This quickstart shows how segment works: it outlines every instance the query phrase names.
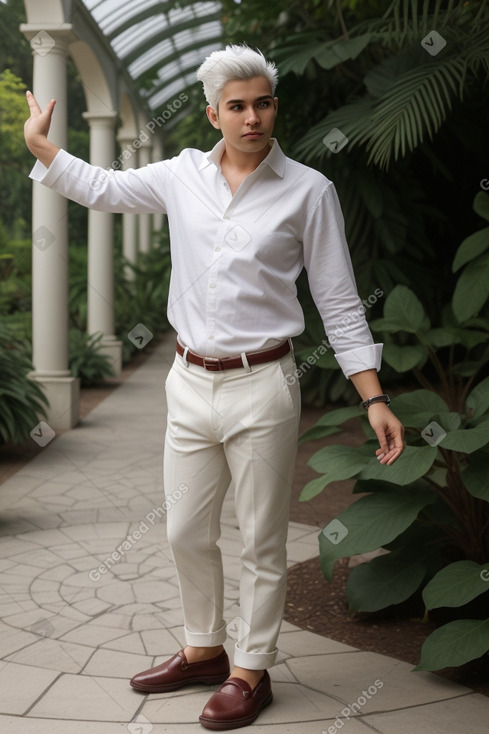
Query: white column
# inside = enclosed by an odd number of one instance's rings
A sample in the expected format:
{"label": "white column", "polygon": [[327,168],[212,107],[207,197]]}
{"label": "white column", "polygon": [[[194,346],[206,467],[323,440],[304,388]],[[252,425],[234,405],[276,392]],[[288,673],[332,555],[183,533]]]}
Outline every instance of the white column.
{"label": "white column", "polygon": [[[152,214],[139,214],[139,251],[145,253],[149,252],[153,238],[152,235]],[[151,163],[151,144],[143,142],[139,150],[139,168]]]}
{"label": "white column", "polygon": [[[124,213],[122,222],[123,228],[122,234],[123,238],[123,255],[129,262],[135,264],[137,259],[138,245],[138,214]],[[122,155],[121,162],[121,168],[124,170],[137,167],[137,152],[136,150],[132,159],[127,155]],[[135,137],[128,137],[119,135],[118,139],[122,153],[130,149]],[[125,276],[129,279],[134,279],[134,272],[127,267]]]}
{"label": "white column", "polygon": [[[89,210],[88,219],[88,281],[87,304],[87,330],[89,334],[102,333],[100,352],[109,356],[115,375],[119,376],[122,369],[122,342],[114,335],[114,262],[113,239],[113,214]],[[90,163],[105,168],[111,167],[114,159],[114,127],[116,112],[96,113],[85,112],[83,116],[88,122],[90,130]]]}
{"label": "white column", "polygon": [[[33,233],[32,264],[33,371],[31,375],[42,387],[49,401],[47,421],[53,430],[71,428],[79,421],[79,380],[73,377],[68,367],[68,249],[67,200],[44,186],[33,183],[33,196],[32,229]],[[33,49],[33,92],[42,109],[53,96],[57,101],[49,138],[58,145],[66,149],[67,133],[67,104],[66,61],[68,44],[74,37],[68,24],[53,28],[23,24],[20,29],[30,41]]]}

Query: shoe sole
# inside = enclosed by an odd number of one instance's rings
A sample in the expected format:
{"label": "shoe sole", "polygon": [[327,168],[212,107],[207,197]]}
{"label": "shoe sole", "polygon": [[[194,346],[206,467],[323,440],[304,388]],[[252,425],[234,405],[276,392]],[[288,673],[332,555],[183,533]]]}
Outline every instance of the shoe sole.
{"label": "shoe sole", "polygon": [[237,720],[223,721],[217,721],[205,718],[201,716],[199,718],[201,725],[206,728],[212,730],[228,730],[243,727],[252,724],[266,707],[272,703],[273,699],[273,695],[271,691],[268,697],[265,699],[256,713],[251,716]]}
{"label": "shoe sole", "polygon": [[147,693],[161,693],[174,691],[188,685],[199,684],[212,685],[221,684],[225,682],[229,676],[229,672],[227,674],[218,676],[200,677],[191,679],[183,680],[181,682],[158,685],[159,686],[150,686],[131,681],[130,684],[135,690]]}

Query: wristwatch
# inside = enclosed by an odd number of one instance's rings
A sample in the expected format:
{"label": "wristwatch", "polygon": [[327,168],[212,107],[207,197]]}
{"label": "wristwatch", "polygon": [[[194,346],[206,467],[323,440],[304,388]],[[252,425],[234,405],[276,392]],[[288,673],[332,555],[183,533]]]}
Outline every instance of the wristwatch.
{"label": "wristwatch", "polygon": [[371,397],[361,403],[362,407],[366,409],[372,404],[379,402],[383,402],[388,405],[391,401],[388,394],[382,394],[375,396]]}

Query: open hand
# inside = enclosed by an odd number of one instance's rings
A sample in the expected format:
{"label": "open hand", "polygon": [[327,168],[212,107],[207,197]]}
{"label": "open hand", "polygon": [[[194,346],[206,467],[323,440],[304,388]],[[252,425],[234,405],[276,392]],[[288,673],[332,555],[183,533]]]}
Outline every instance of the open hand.
{"label": "open hand", "polygon": [[404,427],[388,407],[385,403],[376,403],[369,406],[368,411],[369,422],[379,441],[380,448],[376,452],[377,458],[381,464],[385,464],[390,465],[400,456],[404,449]]}
{"label": "open hand", "polygon": [[56,102],[53,98],[47,105],[44,111],[41,110],[36,100],[31,92],[27,91],[26,96],[30,111],[30,116],[25,123],[24,128],[24,134],[27,146],[32,153],[42,161],[45,165],[49,165],[56,153],[59,149],[47,140],[54,108]]}

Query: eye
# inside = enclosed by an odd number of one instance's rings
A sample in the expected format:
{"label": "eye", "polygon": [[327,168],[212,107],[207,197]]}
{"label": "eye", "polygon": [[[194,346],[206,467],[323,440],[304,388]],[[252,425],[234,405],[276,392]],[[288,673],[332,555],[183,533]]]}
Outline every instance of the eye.
{"label": "eye", "polygon": [[262,100],[258,105],[258,106],[263,108],[264,107],[269,107],[270,105],[270,101],[264,100]]}

